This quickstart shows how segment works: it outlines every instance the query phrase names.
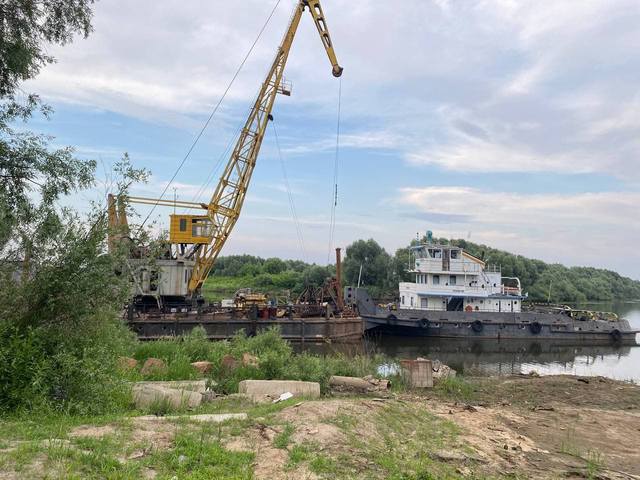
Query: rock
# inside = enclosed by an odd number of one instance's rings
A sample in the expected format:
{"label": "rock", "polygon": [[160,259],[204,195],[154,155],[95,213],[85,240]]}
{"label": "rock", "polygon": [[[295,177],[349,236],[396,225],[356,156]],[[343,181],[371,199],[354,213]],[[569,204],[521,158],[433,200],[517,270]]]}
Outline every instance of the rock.
{"label": "rock", "polygon": [[239,393],[249,395],[252,399],[256,399],[266,396],[270,397],[272,400],[278,398],[284,393],[289,392],[295,397],[319,398],[320,394],[320,383],[314,382],[277,380],[244,380],[239,383]]}
{"label": "rock", "polygon": [[118,365],[121,370],[126,371],[132,370],[136,368],[138,366],[138,362],[136,359],[128,357],[119,357],[118,360]]}
{"label": "rock", "polygon": [[222,368],[228,371],[232,371],[236,369],[239,365],[239,362],[232,356],[228,354],[222,358],[221,363]]}
{"label": "rock", "polygon": [[247,352],[244,352],[242,356],[242,364],[245,366],[259,367],[259,361],[257,357],[252,355]]}
{"label": "rock", "polygon": [[199,361],[191,363],[191,366],[196,369],[199,373],[203,374],[203,375],[208,373],[211,372],[213,365],[211,362],[207,361]]}
{"label": "rock", "polygon": [[437,381],[444,378],[456,376],[456,371],[450,367],[436,360],[433,364],[432,369],[433,373],[432,374],[434,381],[438,382]]}
{"label": "rock", "polygon": [[148,375],[154,373],[164,373],[167,371],[167,367],[164,361],[160,359],[156,358],[149,358],[145,361],[141,371],[141,375]]}
{"label": "rock", "polygon": [[199,406],[202,402],[202,394],[200,393],[188,390],[168,388],[157,385],[134,385],[132,391],[135,404],[138,409],[147,409],[159,404],[165,404],[172,409],[189,408],[194,408]]}

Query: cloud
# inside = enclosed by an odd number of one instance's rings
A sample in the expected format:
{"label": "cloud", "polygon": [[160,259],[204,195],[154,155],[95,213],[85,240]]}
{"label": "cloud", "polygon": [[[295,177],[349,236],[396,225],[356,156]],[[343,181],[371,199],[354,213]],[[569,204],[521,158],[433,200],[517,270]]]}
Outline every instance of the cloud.
{"label": "cloud", "polygon": [[640,256],[635,249],[635,244],[640,235],[640,225],[630,219],[636,218],[640,197],[640,192],[609,192],[569,194],[528,194],[509,192],[496,192],[460,186],[443,187],[404,188],[399,191],[398,205],[421,214],[452,217],[444,229],[458,232],[473,231],[472,240],[484,242],[493,246],[549,261],[572,264],[587,263],[591,265],[616,269],[636,278],[640,269]]}
{"label": "cloud", "polygon": [[[450,169],[494,171],[584,171],[605,173],[623,171],[638,157],[637,71],[640,66],[640,4],[635,0],[570,0],[559,2],[518,2],[510,0],[482,0],[466,2],[407,0],[400,7],[392,2],[348,2],[344,0],[327,0],[324,8],[338,57],[345,68],[343,79],[343,117],[351,121],[343,128],[342,145],[346,148],[363,149],[380,148],[397,150],[414,165],[435,164]],[[36,81],[27,86],[52,99],[106,109],[145,119],[195,129],[193,115],[207,114],[219,98],[273,6],[257,0],[216,3],[200,0],[183,4],[173,0],[163,2],[114,0],[96,3],[93,35],[68,46],[50,48],[60,62],[45,68]],[[334,119],[338,84],[329,73],[326,56],[310,18],[303,18],[284,74],[294,82],[294,97],[277,101],[302,119],[313,109],[315,119]],[[268,68],[295,2],[283,0],[216,118],[226,128],[245,114]],[[334,138],[317,139],[306,131],[285,147],[287,153],[302,154],[334,148]],[[492,154],[507,157],[477,165]]]}

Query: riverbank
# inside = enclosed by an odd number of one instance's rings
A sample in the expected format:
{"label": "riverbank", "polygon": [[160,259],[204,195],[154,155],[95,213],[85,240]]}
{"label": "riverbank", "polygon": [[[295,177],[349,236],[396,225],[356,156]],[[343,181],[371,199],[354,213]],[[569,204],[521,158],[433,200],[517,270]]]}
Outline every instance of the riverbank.
{"label": "riverbank", "polygon": [[373,479],[492,478],[640,478],[640,454],[635,447],[640,441],[640,386],[601,378],[516,376],[506,377],[450,379],[427,391],[393,391],[387,398],[361,397],[324,397],[318,400],[291,399],[281,403],[256,405],[237,397],[221,397],[189,414],[247,412],[247,418],[218,424],[177,419],[139,417],[140,412],[98,417],[24,417],[0,422],[0,478],[159,478],[283,479],[362,478]]}

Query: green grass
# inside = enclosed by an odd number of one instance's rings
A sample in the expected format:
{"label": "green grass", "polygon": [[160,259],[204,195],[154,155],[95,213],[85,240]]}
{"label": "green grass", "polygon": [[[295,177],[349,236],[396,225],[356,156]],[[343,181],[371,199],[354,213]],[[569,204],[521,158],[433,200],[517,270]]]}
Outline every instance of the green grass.
{"label": "green grass", "polygon": [[474,386],[466,380],[463,376],[455,375],[457,376],[450,376],[440,379],[437,383],[435,387],[436,392],[442,394],[448,398],[460,401],[471,401],[474,397]]}
{"label": "green grass", "polygon": [[219,430],[211,426],[204,426],[198,431],[181,432],[175,437],[175,448],[154,454],[145,464],[152,467],[160,474],[160,478],[201,479],[252,479],[254,454],[250,452],[234,452],[224,449],[219,440]]}
{"label": "green grass", "polygon": [[308,443],[294,444],[289,450],[288,460],[285,466],[285,469],[290,470],[296,467],[301,463],[310,460],[312,450],[315,447]]}
{"label": "green grass", "polygon": [[290,423],[286,423],[282,432],[278,433],[275,437],[273,443],[276,448],[282,449],[286,449],[291,442],[291,438],[295,430],[294,425]]}

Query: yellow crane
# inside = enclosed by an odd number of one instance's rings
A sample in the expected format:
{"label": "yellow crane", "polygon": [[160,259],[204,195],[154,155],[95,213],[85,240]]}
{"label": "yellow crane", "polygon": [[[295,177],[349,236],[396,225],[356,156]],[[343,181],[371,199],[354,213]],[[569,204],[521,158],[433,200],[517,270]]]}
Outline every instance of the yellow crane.
{"label": "yellow crane", "polygon": [[[170,215],[170,242],[188,249],[188,256],[196,261],[188,281],[188,296],[193,296],[198,294],[239,217],[264,136],[277,93],[290,95],[290,88],[283,80],[283,74],[293,41],[303,13],[308,9],[314,21],[332,67],[332,72],[335,77],[340,77],[343,69],[338,63],[321,5],[319,0],[299,0],[294,11],[273,63],[262,85],[228,162],[209,203],[209,204],[179,201],[151,199],[142,197],[129,197],[129,201],[136,203],[200,209],[207,210],[205,215],[174,214]],[[115,208],[111,211],[116,214]]]}

